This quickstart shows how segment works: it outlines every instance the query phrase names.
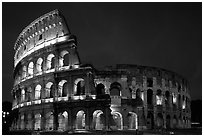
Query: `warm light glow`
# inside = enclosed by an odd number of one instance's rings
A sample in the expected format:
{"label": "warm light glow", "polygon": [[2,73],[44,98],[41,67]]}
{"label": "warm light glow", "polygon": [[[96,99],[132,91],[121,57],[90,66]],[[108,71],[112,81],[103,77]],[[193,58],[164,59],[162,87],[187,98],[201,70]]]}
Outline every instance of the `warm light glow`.
{"label": "warm light glow", "polygon": [[173,104],[176,104],[177,100],[177,97],[175,93],[173,93]]}

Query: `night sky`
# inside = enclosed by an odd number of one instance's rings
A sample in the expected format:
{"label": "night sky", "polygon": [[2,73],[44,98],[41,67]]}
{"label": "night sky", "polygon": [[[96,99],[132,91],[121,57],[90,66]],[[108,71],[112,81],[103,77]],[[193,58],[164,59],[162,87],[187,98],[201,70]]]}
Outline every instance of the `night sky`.
{"label": "night sky", "polygon": [[190,83],[192,100],[198,99],[202,99],[202,15],[202,3],[3,3],[2,6],[2,83],[2,101],[12,101],[11,95],[11,91],[13,84],[13,62],[14,52],[13,47],[16,40],[21,31],[34,20],[42,15],[55,9],[59,9],[65,17],[72,34],[77,35],[78,45],[78,50],[80,58],[83,64],[87,63],[91,63],[97,68],[109,65],[122,64],[134,64],[159,67],[176,72],[184,76]]}

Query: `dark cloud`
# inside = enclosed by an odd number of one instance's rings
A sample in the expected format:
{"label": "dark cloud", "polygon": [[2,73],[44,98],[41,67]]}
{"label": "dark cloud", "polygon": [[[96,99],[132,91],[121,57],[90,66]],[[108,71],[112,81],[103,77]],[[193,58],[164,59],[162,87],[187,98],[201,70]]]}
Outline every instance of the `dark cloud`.
{"label": "dark cloud", "polygon": [[2,11],[3,25],[2,29],[3,35],[3,50],[2,54],[3,76],[3,100],[11,100],[10,93],[13,83],[12,75],[13,63],[13,57],[14,53],[13,48],[14,43],[19,34],[27,25],[40,16],[54,9],[59,9],[64,15],[68,23],[71,32],[77,36],[78,42],[78,49],[82,63],[92,63],[97,67],[108,65],[112,65],[120,63],[144,65],[151,66],[160,67],[174,71],[186,77],[190,82],[192,99],[201,99],[202,83],[202,65],[202,11],[202,3],[3,3]]}

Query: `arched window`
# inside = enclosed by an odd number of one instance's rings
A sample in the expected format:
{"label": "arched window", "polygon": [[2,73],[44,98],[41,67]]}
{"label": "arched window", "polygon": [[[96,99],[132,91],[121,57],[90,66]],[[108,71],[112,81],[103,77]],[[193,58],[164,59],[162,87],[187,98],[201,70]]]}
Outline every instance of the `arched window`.
{"label": "arched window", "polygon": [[83,110],[82,110],[78,112],[76,116],[76,129],[85,129],[85,124],[86,126],[85,119],[85,114]]}
{"label": "arched window", "polygon": [[97,95],[104,95],[105,93],[105,86],[101,83],[99,83],[98,85],[97,83],[96,90]]}
{"label": "arched window", "polygon": [[147,119],[147,129],[153,129],[154,127],[154,115],[150,112],[148,112]]}
{"label": "arched window", "polygon": [[157,126],[160,128],[164,126],[163,123],[163,115],[160,113],[158,113],[157,116]]}
{"label": "arched window", "polygon": [[153,103],[153,91],[150,89],[148,89],[147,92],[147,103],[148,105],[152,105]]}
{"label": "arched window", "polygon": [[58,95],[59,97],[63,97],[67,96],[68,91],[68,87],[67,82],[66,80],[61,80],[58,85]]}
{"label": "arched window", "polygon": [[84,79],[80,78],[79,78],[75,80],[74,85],[74,95],[85,95],[85,83]]}
{"label": "arched window", "polygon": [[33,70],[34,66],[33,62],[30,62],[28,66],[28,75],[31,76],[33,75]]}
{"label": "arched window", "polygon": [[176,115],[174,115],[172,123],[173,123],[173,128],[176,128],[178,123],[177,120],[178,122]]}
{"label": "arched window", "polygon": [[173,104],[176,104],[177,100],[177,96],[174,92],[173,94],[172,99],[173,100]]}
{"label": "arched window", "polygon": [[129,122],[128,126],[130,130],[133,129],[138,129],[138,121],[137,114],[133,112],[129,112],[128,115],[128,124]]}
{"label": "arched window", "polygon": [[162,105],[162,92],[159,88],[159,90],[157,90],[156,99],[156,104],[158,105]]}
{"label": "arched window", "polygon": [[45,96],[47,98],[53,98],[53,92],[54,94],[53,87],[53,83],[52,82],[48,82],[46,85],[46,89]]}
{"label": "arched window", "polygon": [[122,130],[123,128],[123,119],[121,113],[117,112],[111,112],[114,124],[113,122],[113,128],[115,128],[117,130]]}
{"label": "arched window", "polygon": [[27,101],[31,101],[32,99],[32,90],[30,86],[27,90]]}
{"label": "arched window", "polygon": [[35,89],[35,99],[40,99],[41,95],[41,85],[38,84]]}
{"label": "arched window", "polygon": [[24,115],[21,115],[20,120],[20,129],[23,130],[25,126],[24,117]]}
{"label": "arched window", "polygon": [[42,72],[42,64],[43,60],[44,59],[40,58],[37,60],[36,67],[38,73]]}
{"label": "arched window", "polygon": [[97,130],[102,130],[104,127],[105,121],[103,113],[101,110],[96,110],[95,112],[94,110],[93,117],[93,121],[92,121],[94,129]]}
{"label": "arched window", "polygon": [[47,70],[53,69],[55,67],[54,64],[55,66],[54,62],[54,58],[55,58],[54,54],[49,54],[47,58],[47,61],[46,66]]}
{"label": "arched window", "polygon": [[45,125],[47,131],[48,130],[53,130],[53,125],[54,127],[53,123],[54,119],[53,118],[53,113],[52,112],[48,112],[46,115],[46,125],[45,123],[46,127]]}
{"label": "arched window", "polygon": [[41,130],[41,114],[37,113],[39,114],[35,114],[34,118],[35,120],[34,126],[34,130]]}
{"label": "arched window", "polygon": [[186,107],[186,103],[185,96],[183,94],[182,105],[182,109],[185,109]]}
{"label": "arched window", "polygon": [[23,88],[21,91],[21,102],[25,101],[25,90]]}
{"label": "arched window", "polygon": [[64,112],[59,114],[58,117],[58,124],[59,122],[58,130],[61,131],[66,131],[68,126],[68,114],[65,110]]}
{"label": "arched window", "polygon": [[33,119],[32,118],[32,114],[28,114],[27,117],[27,124],[26,128],[29,130],[33,129],[32,128],[32,123]]}
{"label": "arched window", "polygon": [[27,70],[26,66],[23,66],[22,74],[22,78],[25,78],[26,76],[26,71],[27,73],[26,68]]}
{"label": "arched window", "polygon": [[181,95],[179,93],[178,98],[178,106],[180,109],[181,105]]}
{"label": "arched window", "polygon": [[113,82],[110,86],[110,95],[115,96],[120,96],[121,94],[122,87],[120,83],[116,82]]}
{"label": "arched window", "polygon": [[65,50],[60,53],[59,66],[61,67],[65,66],[69,66],[69,52]]}

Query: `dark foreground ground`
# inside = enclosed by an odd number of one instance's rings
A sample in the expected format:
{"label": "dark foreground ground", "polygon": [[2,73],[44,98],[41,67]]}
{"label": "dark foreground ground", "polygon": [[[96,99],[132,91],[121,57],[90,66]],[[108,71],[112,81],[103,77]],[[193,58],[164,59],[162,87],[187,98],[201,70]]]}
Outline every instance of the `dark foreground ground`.
{"label": "dark foreground ground", "polygon": [[32,131],[34,132],[28,131],[22,131],[24,132],[15,131],[3,133],[3,135],[7,134],[8,135],[42,135],[63,135],[67,134],[74,135],[202,135],[202,128],[195,128],[193,129],[181,129],[163,130],[151,130],[137,131],[133,130],[119,131],[84,131],[78,131],[70,132],[72,131],[66,132],[55,132],[57,131],[46,132]]}

